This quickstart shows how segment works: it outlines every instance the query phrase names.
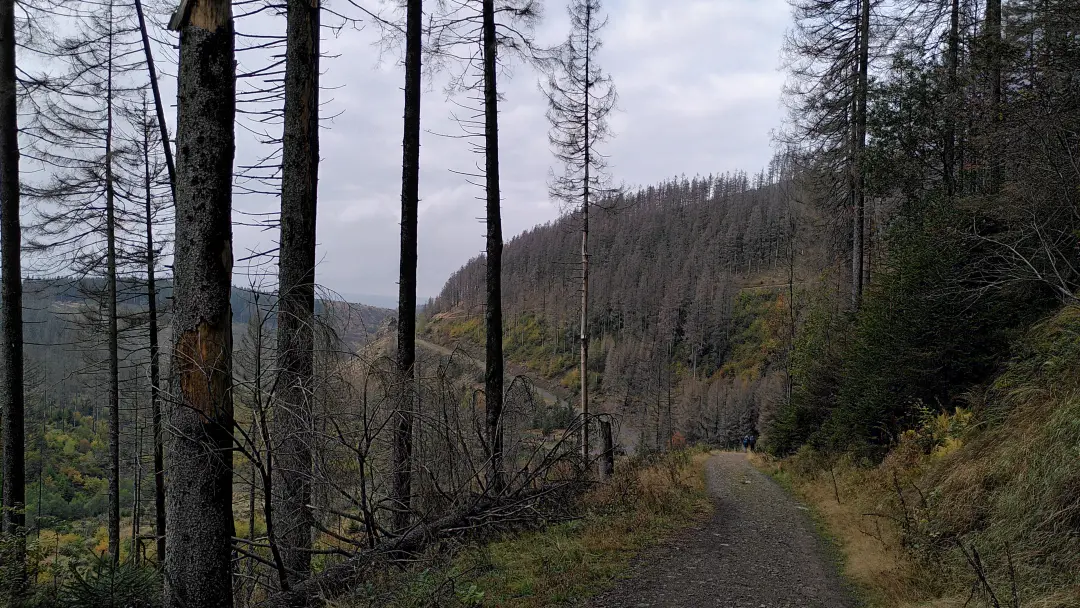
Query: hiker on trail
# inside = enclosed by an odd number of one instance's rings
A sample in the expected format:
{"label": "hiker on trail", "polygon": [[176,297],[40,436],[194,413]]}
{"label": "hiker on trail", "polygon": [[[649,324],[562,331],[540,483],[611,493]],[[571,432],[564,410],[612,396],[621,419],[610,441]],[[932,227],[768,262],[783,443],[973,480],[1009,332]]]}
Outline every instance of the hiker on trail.
{"label": "hiker on trail", "polygon": [[744,452],[747,452],[750,443],[750,439],[749,435],[745,435],[742,440],[742,444]]}
{"label": "hiker on trail", "polygon": [[753,452],[756,451],[756,442],[757,438],[756,435],[752,434],[749,437],[749,451]]}

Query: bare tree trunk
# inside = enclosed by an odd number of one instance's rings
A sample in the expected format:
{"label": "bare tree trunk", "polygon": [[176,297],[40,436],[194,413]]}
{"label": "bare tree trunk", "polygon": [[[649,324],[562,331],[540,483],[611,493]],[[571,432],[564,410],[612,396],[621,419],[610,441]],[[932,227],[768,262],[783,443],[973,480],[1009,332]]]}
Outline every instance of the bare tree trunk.
{"label": "bare tree trunk", "polygon": [[173,199],[175,203],[176,193],[176,178],[174,162],[163,103],[158,82],[156,69],[141,0],[134,0],[134,5],[136,10],[150,82],[154,99],[156,113],[169,179]]}
{"label": "bare tree trunk", "polygon": [[[580,381],[582,416],[582,453],[584,462],[588,463],[590,455],[588,384],[588,363],[589,341],[588,313],[589,277],[589,260],[588,237],[589,232],[590,156],[590,148],[589,129],[590,125],[588,84],[583,95],[584,105],[583,119],[584,137],[584,172],[582,214],[582,232],[581,255],[582,273],[580,335]],[[591,7],[586,6],[585,43],[585,82],[589,83],[590,61],[590,50],[589,37],[591,33]]]}
{"label": "bare tree trunk", "polygon": [[180,31],[178,82],[178,135],[174,311],[173,320],[173,406],[170,410],[169,458],[167,508],[168,539],[165,565],[164,608],[232,608],[231,566],[233,437],[231,304],[232,250],[231,192],[234,152],[235,87],[234,34],[229,0],[194,0],[182,4],[169,26]]}
{"label": "bare tree trunk", "polygon": [[612,423],[608,420],[603,420],[599,422],[602,445],[601,472],[601,478],[607,479],[613,475],[614,469],[614,446],[612,430]]}
{"label": "bare tree trunk", "polygon": [[952,197],[957,193],[956,178],[956,116],[959,111],[959,80],[958,75],[960,36],[959,26],[960,6],[960,0],[952,0],[951,6],[949,37],[946,65],[948,72],[948,108],[946,112],[946,129],[944,157],[944,178],[947,196]]}
{"label": "bare tree trunk", "polygon": [[[113,86],[112,31],[110,27],[107,62],[105,155],[106,224],[107,322],[109,389],[108,445],[109,453],[108,498],[108,548],[110,558],[114,565],[119,563],[120,545],[120,530],[119,481],[120,473],[119,446],[119,357],[117,307],[117,289],[115,193],[113,180],[112,161],[113,108],[112,95]],[[112,17],[110,3],[109,18]]]}
{"label": "bare tree trunk", "polygon": [[[588,219],[589,214],[588,201],[588,177],[586,177],[582,208],[582,225],[581,258],[582,272],[580,333],[580,381],[582,420],[582,456],[585,462],[588,462],[590,455],[589,428],[588,373],[589,336],[588,325],[589,262],[588,243],[589,224]],[[588,159],[585,164],[586,176],[588,175]]]}
{"label": "bare tree trunk", "polygon": [[156,254],[153,234],[152,205],[152,178],[150,168],[150,134],[144,131],[143,149],[145,198],[144,203],[146,239],[148,322],[150,389],[152,420],[154,477],[155,489],[155,520],[156,558],[159,564],[163,562],[165,554],[166,526],[164,459],[160,389],[160,350],[158,338],[158,315],[156,295]]}
{"label": "bare tree trunk", "polygon": [[487,233],[486,250],[486,352],[485,393],[487,437],[490,448],[490,486],[498,493],[503,489],[502,436],[502,421],[504,369],[502,343],[501,270],[503,241],[501,222],[501,204],[499,170],[497,66],[496,60],[497,44],[494,11],[494,0],[483,0],[483,51],[486,178]]}
{"label": "bare tree trunk", "polygon": [[278,365],[280,376],[274,423],[279,442],[274,455],[278,477],[274,484],[274,506],[285,567],[305,579],[310,570],[313,521],[310,507],[312,455],[311,441],[313,378],[317,187],[318,178],[319,62],[319,0],[289,0],[287,4],[287,33],[279,264]]}
{"label": "bare tree trunk", "polygon": [[852,292],[853,308],[857,310],[861,305],[864,288],[865,224],[865,172],[864,161],[867,126],[866,122],[868,77],[870,5],[870,0],[861,0],[860,4],[858,33],[858,59],[857,82],[855,90],[855,130],[853,174],[854,199]]}
{"label": "bare tree trunk", "polygon": [[[0,336],[3,352],[0,358],[0,410],[3,420],[3,440],[2,531],[17,537],[13,559],[20,563],[25,561],[25,545],[21,535],[25,525],[25,491],[23,349],[19,164],[16,87],[16,51],[14,22],[15,0],[0,0],[0,271]],[[21,576],[26,575],[20,567]]]}
{"label": "bare tree trunk", "polygon": [[1002,43],[1001,39],[1002,21],[1002,11],[1001,0],[987,0],[985,33],[986,39],[986,51],[988,55],[988,65],[990,85],[990,121],[989,128],[991,136],[991,143],[987,148],[989,167],[989,193],[996,193],[999,187],[1000,177],[1000,169],[999,162],[995,153],[997,127],[1001,121],[1002,79]]}
{"label": "bare tree trunk", "polygon": [[407,528],[410,520],[411,492],[413,413],[415,405],[414,390],[416,288],[420,139],[421,134],[422,26],[423,15],[422,0],[409,0],[407,5],[405,97],[401,200],[401,222],[397,345],[396,362],[400,385],[400,399],[394,431],[393,446],[393,478],[392,497],[395,504],[394,528],[400,530]]}
{"label": "bare tree trunk", "polygon": [[134,564],[139,565],[139,545],[141,498],[141,463],[142,451],[141,430],[139,426],[138,401],[138,385],[137,380],[134,395],[134,417],[133,421],[136,447],[134,456],[132,460],[134,476],[132,503],[132,524],[131,557]]}

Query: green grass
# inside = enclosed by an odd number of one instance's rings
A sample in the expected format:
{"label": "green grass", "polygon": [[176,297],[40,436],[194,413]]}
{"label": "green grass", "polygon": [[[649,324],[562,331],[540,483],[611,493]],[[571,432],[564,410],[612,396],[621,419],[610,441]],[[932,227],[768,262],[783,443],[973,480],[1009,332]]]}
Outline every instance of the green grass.
{"label": "green grass", "polygon": [[704,463],[708,455],[702,452],[682,452],[666,456],[653,465],[624,466],[610,483],[598,487],[582,498],[579,518],[538,530],[508,536],[486,544],[469,546],[441,558],[435,557],[426,565],[387,580],[366,590],[365,597],[356,599],[353,607],[384,606],[391,608],[417,608],[423,606],[498,606],[531,607],[575,605],[617,580],[626,573],[632,557],[646,547],[657,544],[676,531],[707,515],[711,508],[704,486]]}

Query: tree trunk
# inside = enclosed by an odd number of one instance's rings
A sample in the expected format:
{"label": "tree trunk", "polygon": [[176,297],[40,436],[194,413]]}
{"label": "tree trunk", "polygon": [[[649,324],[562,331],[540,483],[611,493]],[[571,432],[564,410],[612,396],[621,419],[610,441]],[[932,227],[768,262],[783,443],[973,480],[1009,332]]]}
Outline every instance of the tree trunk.
{"label": "tree trunk", "polygon": [[602,443],[601,478],[606,479],[610,478],[614,472],[614,446],[611,421],[603,420],[600,423],[600,431]]}
{"label": "tree trunk", "polygon": [[502,443],[503,373],[501,287],[501,264],[503,243],[501,222],[498,135],[497,48],[494,0],[483,0],[483,51],[486,178],[486,204],[487,208],[486,227],[486,352],[485,393],[487,438],[491,452],[489,483],[494,492],[501,492],[503,485]]}
{"label": "tree trunk", "polygon": [[393,479],[392,496],[395,506],[394,526],[398,531],[407,528],[410,524],[413,415],[415,404],[413,387],[415,356],[416,275],[417,269],[417,237],[421,119],[422,63],[422,0],[409,0],[407,4],[405,98],[402,172],[398,319],[396,364],[400,383],[400,399],[394,431],[393,446]]}
{"label": "tree trunk", "polygon": [[112,54],[112,29],[109,36],[107,65],[105,155],[106,227],[107,333],[109,388],[108,446],[109,454],[107,531],[109,556],[114,565],[119,563],[120,545],[120,517],[119,492],[120,478],[119,443],[119,357],[117,307],[117,289],[115,192],[113,183],[112,160],[113,109],[112,96],[113,83]]}
{"label": "tree trunk", "polygon": [[142,450],[141,431],[139,426],[138,407],[138,384],[137,379],[134,394],[134,417],[133,422],[136,448],[132,463],[134,474],[132,505],[132,522],[131,559],[135,565],[139,564],[139,552],[140,510],[141,464]]}
{"label": "tree trunk", "polygon": [[134,0],[134,5],[136,10],[148,73],[154,99],[156,113],[169,179],[172,196],[174,203],[176,196],[176,182],[175,167],[164,109],[163,103],[157,78],[157,74],[141,0]]}
{"label": "tree trunk", "polygon": [[585,464],[590,460],[588,382],[588,362],[589,340],[588,316],[589,274],[589,255],[588,245],[589,221],[590,133],[589,96],[590,46],[589,37],[591,33],[591,7],[586,5],[586,14],[585,33],[586,37],[584,66],[585,74],[583,125],[584,129],[584,161],[583,165],[584,173],[582,211],[582,232],[581,253],[582,275],[580,333],[580,382],[582,417],[582,454]]}
{"label": "tree trunk", "polygon": [[864,157],[866,141],[867,119],[868,56],[869,44],[870,0],[861,0],[860,4],[858,33],[858,58],[857,81],[855,89],[855,130],[853,176],[853,192],[854,198],[852,292],[853,308],[857,310],[861,305],[864,287],[865,225],[865,176]]}
{"label": "tree trunk", "polygon": [[163,562],[165,554],[166,520],[163,440],[160,395],[160,349],[158,339],[158,316],[156,296],[156,254],[153,234],[152,205],[152,178],[150,168],[150,134],[144,130],[143,153],[144,167],[146,251],[147,278],[148,323],[150,390],[152,420],[154,476],[155,490],[155,520],[156,558],[159,564]]}
{"label": "tree trunk", "polygon": [[998,125],[1001,121],[1002,77],[1002,46],[1001,33],[1002,27],[1001,0],[987,0],[985,33],[986,39],[985,45],[988,56],[988,76],[990,83],[990,124],[988,125],[990,133],[990,144],[987,148],[989,171],[989,179],[988,190],[992,194],[997,192],[1000,180],[1000,167],[995,150],[997,146],[996,138]]}
{"label": "tree trunk", "polygon": [[956,193],[956,117],[959,112],[959,80],[958,75],[960,36],[959,24],[960,8],[960,0],[952,0],[951,7],[948,52],[946,63],[948,72],[948,107],[946,113],[946,128],[944,152],[944,178],[947,197],[953,197]]}
{"label": "tree trunk", "polygon": [[287,4],[287,32],[279,266],[278,353],[279,384],[274,423],[278,441],[273,456],[278,477],[274,484],[274,508],[285,567],[305,579],[310,570],[313,521],[310,508],[312,455],[311,444],[313,373],[317,192],[319,152],[318,140],[319,15],[319,0],[289,0]]}
{"label": "tree trunk", "polygon": [[0,272],[0,336],[3,352],[0,358],[0,413],[3,419],[3,440],[2,531],[17,536],[14,559],[21,564],[25,557],[25,545],[21,535],[25,525],[25,492],[23,347],[19,165],[16,87],[15,0],[0,0]]}
{"label": "tree trunk", "polygon": [[231,541],[234,530],[232,514],[232,460],[233,443],[231,293],[232,263],[231,187],[234,152],[235,87],[234,32],[229,0],[194,0],[175,16],[169,26],[179,30],[177,195],[175,225],[172,402],[168,442],[170,491],[167,497],[168,542],[166,546],[164,608],[232,608]]}

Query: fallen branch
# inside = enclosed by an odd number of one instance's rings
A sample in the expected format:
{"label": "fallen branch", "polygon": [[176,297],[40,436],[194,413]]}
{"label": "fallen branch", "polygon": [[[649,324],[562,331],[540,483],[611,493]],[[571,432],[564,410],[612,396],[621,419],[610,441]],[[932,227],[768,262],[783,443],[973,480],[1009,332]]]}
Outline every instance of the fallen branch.
{"label": "fallen branch", "polygon": [[515,513],[520,506],[542,498],[561,487],[557,486],[497,499],[484,495],[473,498],[471,502],[428,524],[417,525],[401,535],[387,540],[338,564],[331,566],[307,579],[290,586],[290,590],[277,593],[259,604],[257,608],[299,608],[307,606],[316,598],[329,599],[338,597],[361,585],[373,572],[390,561],[401,558],[405,554],[414,553],[435,541],[468,530],[504,521],[501,513]]}

